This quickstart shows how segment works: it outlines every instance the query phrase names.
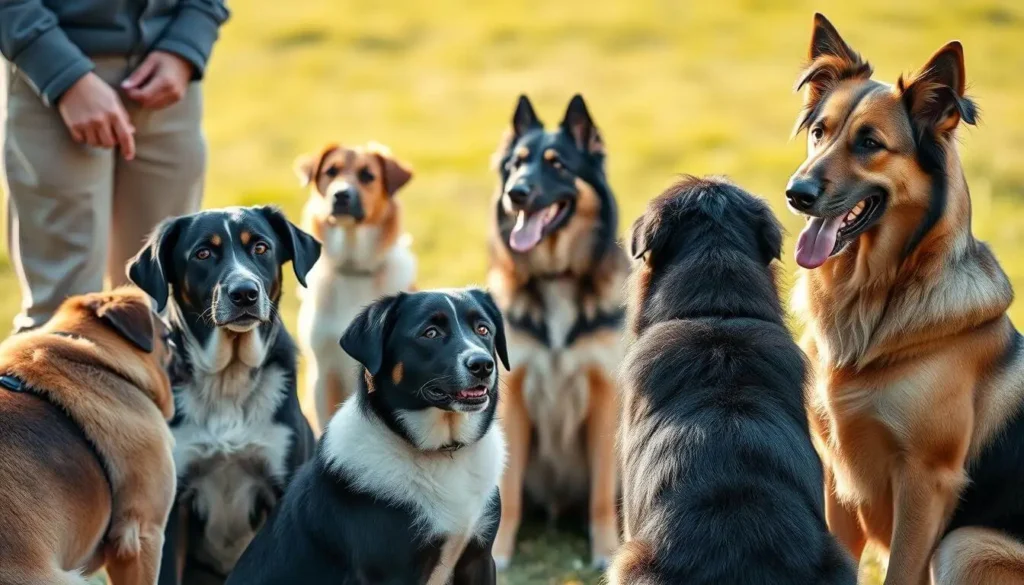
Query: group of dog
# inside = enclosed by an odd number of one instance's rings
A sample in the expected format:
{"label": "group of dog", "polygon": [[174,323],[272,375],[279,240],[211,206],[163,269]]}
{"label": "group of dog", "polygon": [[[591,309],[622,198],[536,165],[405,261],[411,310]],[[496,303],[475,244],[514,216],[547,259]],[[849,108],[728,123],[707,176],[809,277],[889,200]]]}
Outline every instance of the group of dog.
{"label": "group of dog", "polygon": [[[723,179],[685,178],[654,199],[633,226],[627,254],[616,242],[617,206],[605,174],[604,142],[581,96],[572,98],[560,127],[546,130],[527,98],[521,97],[496,157],[499,180],[487,289],[414,291],[416,267],[396,196],[413,174],[383,146],[327,148],[296,163],[298,175],[311,192],[300,230],[274,207],[218,209],[164,221],[128,267],[135,288],[71,298],[45,327],[10,337],[0,347],[0,585],[77,585],[103,565],[113,585],[349,583],[452,585],[496,583],[496,572],[509,564],[525,506],[534,505],[554,518],[579,509],[588,519],[593,560],[614,584],[855,583],[857,562],[869,541],[890,553],[886,584],[1024,584],[1024,342],[1007,317],[1012,287],[988,248],[971,235],[969,193],[953,140],[959,123],[975,123],[975,106],[967,97],[961,44],[948,43],[914,76],[883,85],[824,17],[816,14],[808,64],[798,83],[807,93],[798,128],[808,135],[808,155],[785,190],[789,207],[808,219],[796,245],[796,262],[804,268],[794,295],[807,328],[801,351],[787,329],[776,282],[783,230],[766,203]],[[290,262],[304,290],[298,327],[320,439],[299,408],[295,345],[278,316],[283,266]]]}

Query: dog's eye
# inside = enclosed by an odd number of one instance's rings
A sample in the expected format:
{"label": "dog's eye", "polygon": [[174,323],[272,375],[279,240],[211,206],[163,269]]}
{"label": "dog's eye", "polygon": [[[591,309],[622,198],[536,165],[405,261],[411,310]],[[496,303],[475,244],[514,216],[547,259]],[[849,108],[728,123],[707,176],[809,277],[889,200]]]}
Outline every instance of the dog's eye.
{"label": "dog's eye", "polygon": [[489,327],[485,324],[481,324],[476,326],[476,332],[481,336],[485,337],[489,336],[491,332]]}
{"label": "dog's eye", "polygon": [[422,337],[429,339],[434,339],[440,336],[441,334],[440,330],[436,327],[432,326],[423,331]]}
{"label": "dog's eye", "polygon": [[366,184],[370,184],[375,178],[375,176],[368,168],[364,167],[359,170],[358,175],[358,179],[361,183]]}
{"label": "dog's eye", "polygon": [[811,129],[810,135],[814,144],[816,144],[822,139],[824,134],[824,130],[820,127],[815,127]]}
{"label": "dog's eye", "polygon": [[878,150],[884,148],[882,144],[878,141],[870,137],[865,137],[861,140],[860,145],[862,149],[871,151]]}
{"label": "dog's eye", "polygon": [[325,176],[329,178],[335,178],[339,173],[339,169],[335,166],[329,166],[324,172]]}
{"label": "dog's eye", "polygon": [[262,255],[266,253],[270,249],[268,244],[264,242],[258,242],[253,248],[253,252],[257,255]]}
{"label": "dog's eye", "polygon": [[205,260],[211,257],[211,251],[207,248],[200,248],[194,253],[194,257],[199,260]]}

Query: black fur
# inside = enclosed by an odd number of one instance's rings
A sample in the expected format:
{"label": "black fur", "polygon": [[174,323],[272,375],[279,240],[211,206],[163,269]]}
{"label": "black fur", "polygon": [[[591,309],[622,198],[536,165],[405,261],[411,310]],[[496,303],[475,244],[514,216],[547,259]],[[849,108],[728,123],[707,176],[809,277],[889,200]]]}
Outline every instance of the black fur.
{"label": "black fur", "polygon": [[[331,465],[330,438],[335,423],[328,427],[314,460],[304,465],[278,508],[244,554],[229,579],[228,585],[289,585],[294,583],[344,585],[404,585],[423,582],[439,562],[444,536],[427,537],[417,521],[418,513],[412,505],[361,491],[349,470]],[[507,367],[507,351],[501,316],[489,295],[479,290],[405,293],[383,298],[364,310],[346,331],[341,343],[371,374],[361,379],[360,392],[349,400],[358,401],[356,416],[383,422],[389,430],[419,449],[416,439],[396,414],[400,411],[416,411],[432,408],[457,410],[458,393],[472,377],[464,366],[467,352],[499,360]],[[483,514],[488,527],[470,541],[454,568],[452,585],[484,585],[497,583],[491,549],[500,518],[500,502],[496,486]],[[498,379],[496,366],[487,390],[488,404],[478,411],[484,418],[480,438],[491,428],[497,400]],[[401,363],[403,374],[395,384],[393,371]],[[439,335],[432,338],[424,336],[429,329],[437,328]],[[429,457],[448,457],[443,453],[424,453]],[[459,457],[459,444],[450,456]],[[446,477],[435,478],[443,486]],[[481,334],[481,325],[490,331]]]}
{"label": "black fur", "polygon": [[[312,456],[316,438],[300,409],[296,386],[296,347],[279,318],[278,309],[282,286],[282,266],[290,260],[300,283],[319,256],[320,246],[314,239],[291,224],[278,209],[269,206],[206,211],[163,221],[129,267],[129,277],[156,300],[159,307],[171,306],[169,314],[176,351],[175,367],[170,372],[176,407],[170,426],[178,433],[190,416],[202,420],[202,413],[185,412],[185,404],[202,405],[201,401],[185,399],[196,383],[196,367],[188,350],[192,342],[204,348],[221,327],[256,320],[256,309],[234,308],[231,312],[214,310],[216,298],[225,306],[229,288],[243,279],[255,283],[270,307],[255,328],[268,347],[261,365],[249,372],[251,381],[259,379],[259,372],[275,368],[285,372],[286,382],[279,388],[264,387],[251,389],[254,396],[257,392],[283,392],[269,423],[291,430],[284,462],[285,478],[274,478],[269,460],[251,464],[258,468],[252,472],[266,478],[268,493],[257,498],[255,508],[248,511],[249,525],[258,526],[283,494],[296,469]],[[190,489],[195,473],[208,473],[205,461],[196,460],[188,467],[178,470],[178,499],[166,530],[160,585],[172,585],[178,582],[174,572],[181,530],[187,530],[185,584],[201,573],[216,583],[227,577],[202,562],[199,538],[203,533],[206,520],[191,508]],[[181,526],[177,508],[184,508],[186,527]],[[204,257],[196,256],[201,249],[210,253]],[[266,251],[256,251],[259,244],[267,245]],[[231,455],[218,454],[211,461]]]}
{"label": "black fur", "polygon": [[622,559],[615,569],[630,585],[743,583],[747,584],[856,583],[852,564],[828,532],[825,524],[821,465],[811,443],[804,405],[805,359],[785,327],[771,263],[779,255],[782,231],[766,203],[723,181],[686,178],[651,202],[645,215],[634,225],[633,251],[645,264],[634,277],[637,289],[630,307],[632,329],[636,337],[622,371],[627,388],[621,448],[626,527],[635,542],[629,546],[650,553]]}

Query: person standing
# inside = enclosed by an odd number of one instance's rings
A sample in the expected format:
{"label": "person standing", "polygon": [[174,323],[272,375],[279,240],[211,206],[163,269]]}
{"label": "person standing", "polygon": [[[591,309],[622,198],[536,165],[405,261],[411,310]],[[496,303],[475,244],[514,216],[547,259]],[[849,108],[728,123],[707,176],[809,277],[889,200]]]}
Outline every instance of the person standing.
{"label": "person standing", "polygon": [[206,162],[206,145],[201,130],[202,99],[201,81],[219,30],[229,15],[225,0],[0,0],[0,50],[8,65],[4,153],[7,201],[7,239],[11,258],[21,284],[22,306],[14,330],[27,330],[44,324],[67,296],[102,290],[105,275],[113,287],[128,283],[124,265],[139,248],[147,234],[162,218],[197,211],[201,202]]}

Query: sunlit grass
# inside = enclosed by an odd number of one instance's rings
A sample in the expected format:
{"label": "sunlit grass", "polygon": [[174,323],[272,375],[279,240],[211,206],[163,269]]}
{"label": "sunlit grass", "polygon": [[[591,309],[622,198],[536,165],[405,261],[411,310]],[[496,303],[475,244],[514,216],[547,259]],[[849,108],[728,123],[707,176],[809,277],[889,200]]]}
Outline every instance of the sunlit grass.
{"label": "sunlit grass", "polygon": [[[570,96],[579,90],[586,98],[608,144],[610,179],[621,204],[621,228],[626,228],[648,200],[681,173],[725,174],[770,200],[792,234],[800,227],[797,219],[783,210],[781,190],[802,157],[802,139],[788,140],[799,102],[791,87],[805,53],[813,10],[825,11],[849,41],[872,61],[880,78],[890,80],[921,65],[943,42],[958,37],[965,45],[970,88],[983,110],[982,124],[961,134],[962,151],[975,203],[973,220],[976,234],[989,241],[1016,285],[1024,285],[1024,106],[1024,45],[1024,4],[1012,0],[958,2],[863,0],[852,3],[746,1],[686,2],[523,1],[512,3],[459,1],[389,2],[246,0],[232,3],[235,16],[224,30],[207,82],[206,125],[211,151],[207,206],[277,202],[296,218],[304,196],[290,170],[293,157],[331,140],[384,142],[416,169],[416,177],[400,195],[421,264],[419,284],[425,287],[483,282],[494,179],[488,161],[520,92],[529,92],[545,122],[557,123]],[[597,581],[574,568],[587,549],[580,538],[541,538],[525,542],[507,583],[515,585]],[[18,306],[18,292],[6,256],[0,256],[0,281],[8,295],[0,305],[0,322],[9,323]],[[295,295],[287,295],[284,314],[294,326]],[[1019,321],[1024,315],[1019,303],[1012,311]],[[794,268],[788,251],[784,265]]]}

